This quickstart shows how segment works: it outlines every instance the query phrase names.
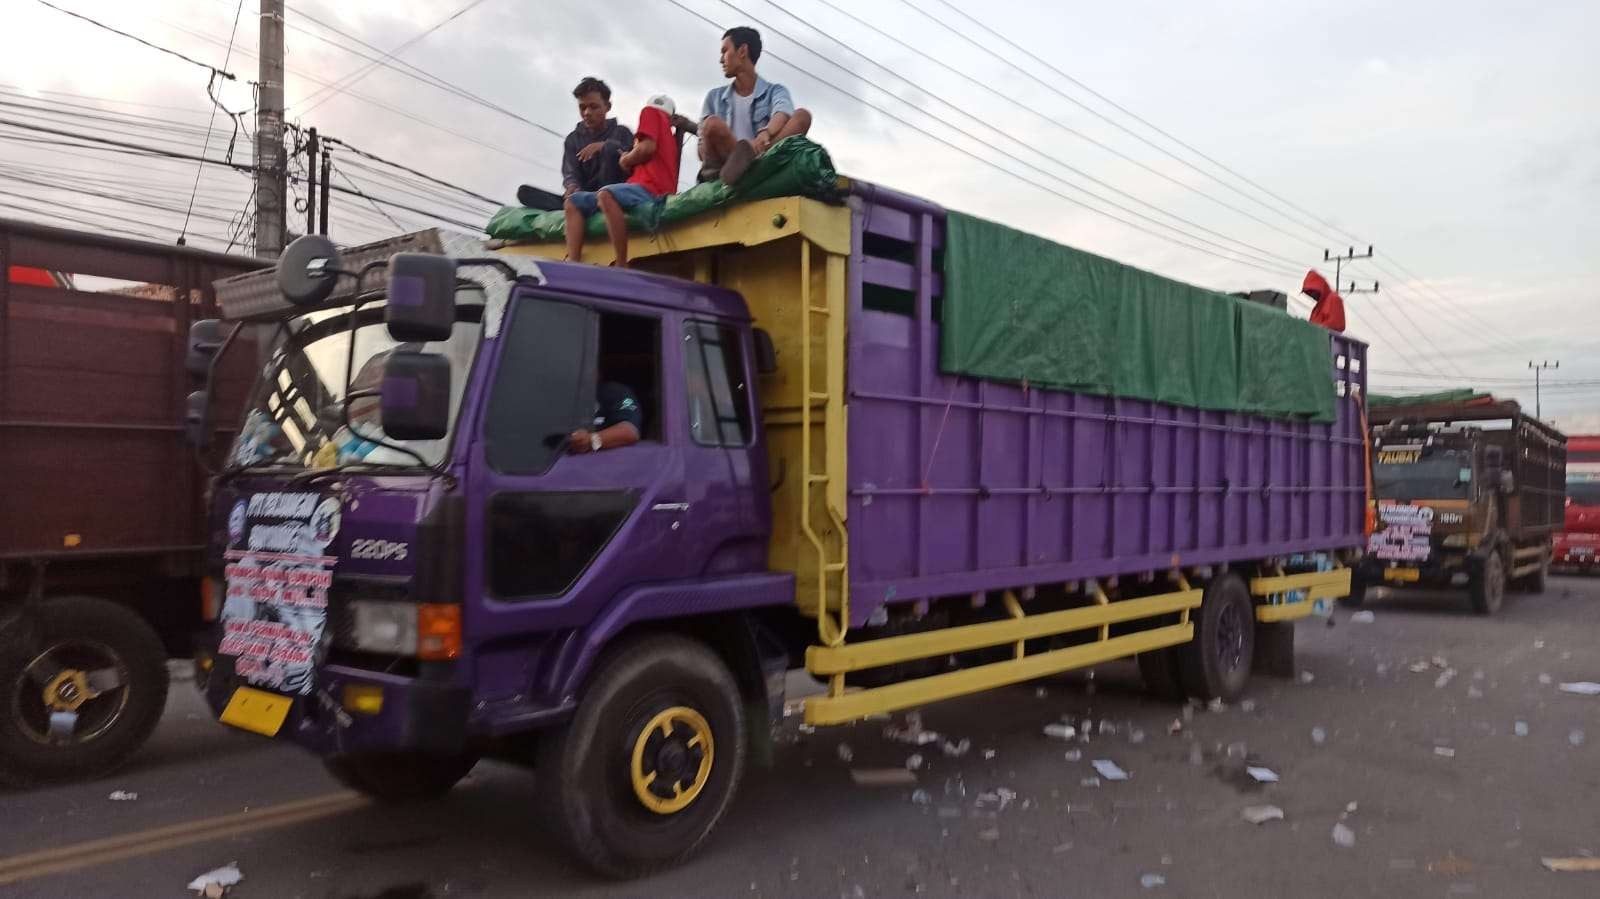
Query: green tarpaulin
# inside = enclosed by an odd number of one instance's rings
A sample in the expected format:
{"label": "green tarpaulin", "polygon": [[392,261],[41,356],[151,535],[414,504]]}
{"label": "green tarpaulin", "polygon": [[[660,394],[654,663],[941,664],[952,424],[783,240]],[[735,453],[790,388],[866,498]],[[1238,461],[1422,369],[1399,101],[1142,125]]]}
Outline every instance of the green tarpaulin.
{"label": "green tarpaulin", "polygon": [[1468,388],[1439,392],[1410,395],[1389,395],[1371,394],[1368,399],[1373,408],[1392,406],[1427,405],[1443,403],[1464,403],[1474,400],[1487,400],[1492,399],[1491,395]]}
{"label": "green tarpaulin", "polygon": [[[663,203],[652,204],[629,211],[628,220],[630,231],[649,231],[731,203],[788,196],[828,197],[837,192],[837,175],[825,149],[804,137],[790,137],[774,145],[753,163],[736,187],[731,188],[719,181],[706,182],[667,197]],[[491,238],[544,242],[565,239],[565,217],[562,211],[541,211],[510,205],[499,210],[484,229]],[[585,225],[589,236],[605,236],[604,217],[597,213]]]}
{"label": "green tarpaulin", "polygon": [[1335,419],[1335,400],[1328,331],[1274,309],[1173,280],[977,218],[953,212],[947,215],[941,365],[946,372],[1099,394],[1152,400],[1213,410],[1246,412],[1277,418]]}

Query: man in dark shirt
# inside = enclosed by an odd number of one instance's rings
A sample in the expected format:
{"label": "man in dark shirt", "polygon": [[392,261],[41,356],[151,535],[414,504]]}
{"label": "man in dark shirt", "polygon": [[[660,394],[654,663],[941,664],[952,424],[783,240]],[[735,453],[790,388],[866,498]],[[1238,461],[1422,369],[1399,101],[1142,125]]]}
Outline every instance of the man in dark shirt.
{"label": "man in dark shirt", "polygon": [[638,442],[642,436],[643,415],[639,402],[631,389],[617,382],[605,381],[598,386],[596,396],[596,410],[591,428],[575,430],[568,438],[569,453],[579,454],[629,446]]}
{"label": "man in dark shirt", "polygon": [[[614,118],[607,118],[611,108],[611,90],[605,82],[592,76],[583,79],[572,92],[578,103],[581,120],[565,140],[561,165],[564,198],[578,191],[597,191],[603,186],[625,182],[629,175],[620,162],[622,156],[634,145],[633,133]],[[519,201],[525,206],[537,208],[542,205],[530,186],[524,185],[518,192]]]}

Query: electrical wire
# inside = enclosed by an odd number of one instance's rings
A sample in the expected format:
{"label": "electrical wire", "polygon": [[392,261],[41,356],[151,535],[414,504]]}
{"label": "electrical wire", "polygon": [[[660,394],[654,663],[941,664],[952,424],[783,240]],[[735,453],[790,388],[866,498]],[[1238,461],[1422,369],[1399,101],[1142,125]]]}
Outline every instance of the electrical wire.
{"label": "electrical wire", "polygon": [[372,71],[384,60],[393,58],[485,2],[485,0],[471,0],[422,32],[385,53],[379,60],[375,60],[360,69],[350,73],[332,86],[321,89],[302,101],[305,105],[299,110],[298,115],[304,116],[356,83]]}
{"label": "electrical wire", "polygon": [[[207,94],[212,103],[211,115],[209,117],[201,152],[203,158],[209,150],[209,145],[216,112],[222,106],[213,93],[213,87],[216,77],[214,73],[207,85]],[[223,63],[224,69],[229,64],[243,7],[244,0],[238,0],[228,44]],[[191,213],[198,190],[203,163],[196,165],[194,182],[189,203]],[[177,242],[180,245],[184,245],[189,218],[187,214]],[[227,157],[231,160],[232,150],[232,140]],[[235,120],[235,138],[237,137],[237,120]]]}
{"label": "electrical wire", "polygon": [[438,178],[356,147],[341,139],[330,137],[322,138],[328,143],[337,145],[363,158],[409,173],[434,184],[448,188],[471,197],[498,208],[504,205],[503,201],[488,197],[466,188]]}
{"label": "electrical wire", "polygon": [[42,5],[105,30],[137,42],[147,47],[177,58],[196,66],[206,69],[215,75],[231,80],[237,80],[233,74],[195,59],[177,51],[154,43],[81,14],[56,5],[48,0],[35,0]]}

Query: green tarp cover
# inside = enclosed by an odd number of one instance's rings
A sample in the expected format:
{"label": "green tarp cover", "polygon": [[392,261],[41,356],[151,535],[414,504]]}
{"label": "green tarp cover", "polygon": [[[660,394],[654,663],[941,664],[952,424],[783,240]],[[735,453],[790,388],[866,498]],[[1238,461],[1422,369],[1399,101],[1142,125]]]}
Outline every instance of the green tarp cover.
{"label": "green tarp cover", "polygon": [[1368,399],[1372,407],[1412,405],[1425,405],[1443,403],[1462,403],[1479,399],[1490,399],[1492,395],[1467,388],[1440,392],[1410,395],[1389,395],[1371,394]]}
{"label": "green tarp cover", "polygon": [[1247,412],[1277,418],[1306,418],[1327,423],[1336,417],[1328,331],[1271,308],[1170,279],[972,216],[948,213],[944,273],[941,367],[946,372],[1046,387],[1165,402],[1211,410]]}
{"label": "green tarp cover", "polygon": [[[826,149],[804,137],[789,137],[776,144],[754,162],[735,187],[730,188],[719,180],[697,184],[688,190],[668,196],[664,202],[643,206],[630,211],[628,217],[630,231],[652,231],[712,209],[740,202],[787,196],[829,197],[837,192],[837,176]],[[518,206],[500,208],[484,229],[491,238],[540,242],[564,240],[566,219],[563,211],[540,211]],[[585,225],[589,236],[605,236],[604,217],[597,212]]]}

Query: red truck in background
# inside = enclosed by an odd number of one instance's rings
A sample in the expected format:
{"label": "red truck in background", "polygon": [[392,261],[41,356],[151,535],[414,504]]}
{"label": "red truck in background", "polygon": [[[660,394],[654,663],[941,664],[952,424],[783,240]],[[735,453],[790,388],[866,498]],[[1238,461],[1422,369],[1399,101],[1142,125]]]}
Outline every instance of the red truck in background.
{"label": "red truck in background", "polygon": [[1600,552],[1600,435],[1582,435],[1569,437],[1564,528],[1556,537],[1552,565],[1563,569],[1588,573],[1594,569]]}

